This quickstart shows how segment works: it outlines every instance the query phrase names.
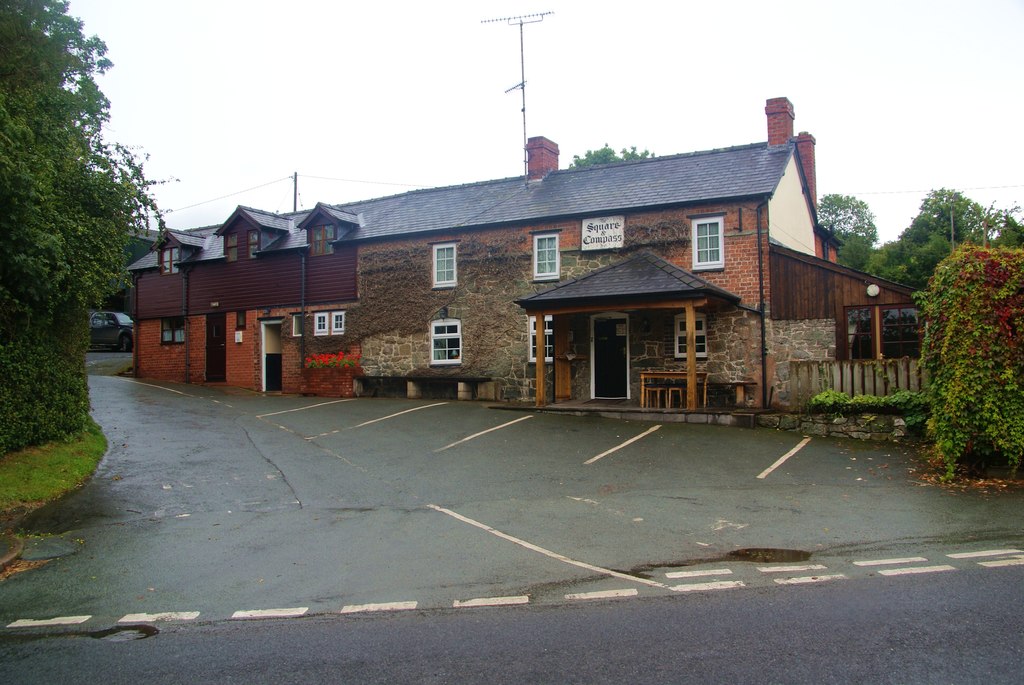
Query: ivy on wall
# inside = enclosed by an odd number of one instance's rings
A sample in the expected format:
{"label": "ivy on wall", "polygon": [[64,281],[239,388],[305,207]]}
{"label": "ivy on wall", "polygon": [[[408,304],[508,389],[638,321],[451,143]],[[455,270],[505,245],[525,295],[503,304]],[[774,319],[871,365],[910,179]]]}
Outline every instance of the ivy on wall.
{"label": "ivy on wall", "polygon": [[940,263],[926,290],[916,297],[926,325],[922,359],[931,379],[930,391],[933,413],[929,425],[950,478],[959,464],[977,468],[989,465],[1008,465],[1016,470],[1024,453],[1024,250],[987,249],[966,245]]}

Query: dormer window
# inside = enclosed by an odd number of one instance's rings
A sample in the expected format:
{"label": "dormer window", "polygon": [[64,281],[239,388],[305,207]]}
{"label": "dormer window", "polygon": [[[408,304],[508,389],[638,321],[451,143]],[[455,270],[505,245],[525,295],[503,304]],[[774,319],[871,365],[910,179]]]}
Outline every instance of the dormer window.
{"label": "dormer window", "polygon": [[233,233],[225,236],[225,248],[224,248],[226,260],[228,262],[233,262],[237,261],[238,255],[238,238],[237,234]]}
{"label": "dormer window", "polygon": [[260,230],[248,230],[248,255],[250,259],[255,258],[260,248]]}
{"label": "dormer window", "polygon": [[323,225],[321,226],[315,226],[309,229],[309,243],[311,247],[311,254],[315,256],[320,255],[333,254],[333,245],[331,241],[336,240],[336,227],[332,225]]}
{"label": "dormer window", "polygon": [[160,266],[161,274],[171,274],[178,273],[178,264],[180,252],[178,247],[164,247],[160,253]]}

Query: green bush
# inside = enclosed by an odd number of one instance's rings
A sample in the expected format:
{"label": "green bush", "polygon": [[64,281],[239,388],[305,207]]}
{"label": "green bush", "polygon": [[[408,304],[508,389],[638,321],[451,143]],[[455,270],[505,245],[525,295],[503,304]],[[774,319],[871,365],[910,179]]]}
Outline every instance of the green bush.
{"label": "green bush", "polygon": [[820,393],[811,398],[808,402],[807,409],[811,413],[843,414],[849,412],[850,396],[845,393],[832,390],[828,390]]}
{"label": "green bush", "polygon": [[810,413],[820,413],[842,415],[866,413],[899,414],[903,416],[910,431],[921,432],[925,426],[929,413],[929,401],[927,395],[923,393],[907,391],[899,391],[889,396],[861,395],[851,397],[845,393],[827,389],[808,400],[807,409]]}
{"label": "green bush", "polygon": [[987,249],[965,246],[939,264],[926,291],[916,297],[926,327],[922,352],[923,365],[930,375],[929,391],[933,408],[929,426],[947,470],[947,477],[952,477],[959,463],[979,469],[989,464],[1018,467],[1024,454],[1024,249]]}

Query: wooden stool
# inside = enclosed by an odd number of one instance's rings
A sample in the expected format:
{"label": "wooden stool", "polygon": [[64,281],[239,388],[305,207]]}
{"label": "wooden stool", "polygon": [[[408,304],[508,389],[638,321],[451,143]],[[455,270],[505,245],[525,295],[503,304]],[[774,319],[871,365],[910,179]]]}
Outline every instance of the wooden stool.
{"label": "wooden stool", "polygon": [[667,401],[667,394],[668,386],[659,384],[645,384],[643,388],[644,396],[644,403],[645,407],[659,407],[664,406]]}

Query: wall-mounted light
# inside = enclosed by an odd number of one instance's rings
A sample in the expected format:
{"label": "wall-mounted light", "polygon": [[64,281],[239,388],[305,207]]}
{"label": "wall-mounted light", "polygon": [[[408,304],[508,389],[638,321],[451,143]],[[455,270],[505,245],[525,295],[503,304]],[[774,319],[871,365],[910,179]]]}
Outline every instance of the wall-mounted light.
{"label": "wall-mounted light", "polygon": [[867,284],[866,292],[869,297],[876,297],[880,294],[880,289],[878,285],[873,283]]}
{"label": "wall-mounted light", "polygon": [[449,315],[449,311],[447,306],[442,306],[438,311],[438,317],[441,319],[448,319]]}
{"label": "wall-mounted light", "polygon": [[271,311],[271,309],[269,308],[264,308],[262,311],[263,315],[270,315]]}

